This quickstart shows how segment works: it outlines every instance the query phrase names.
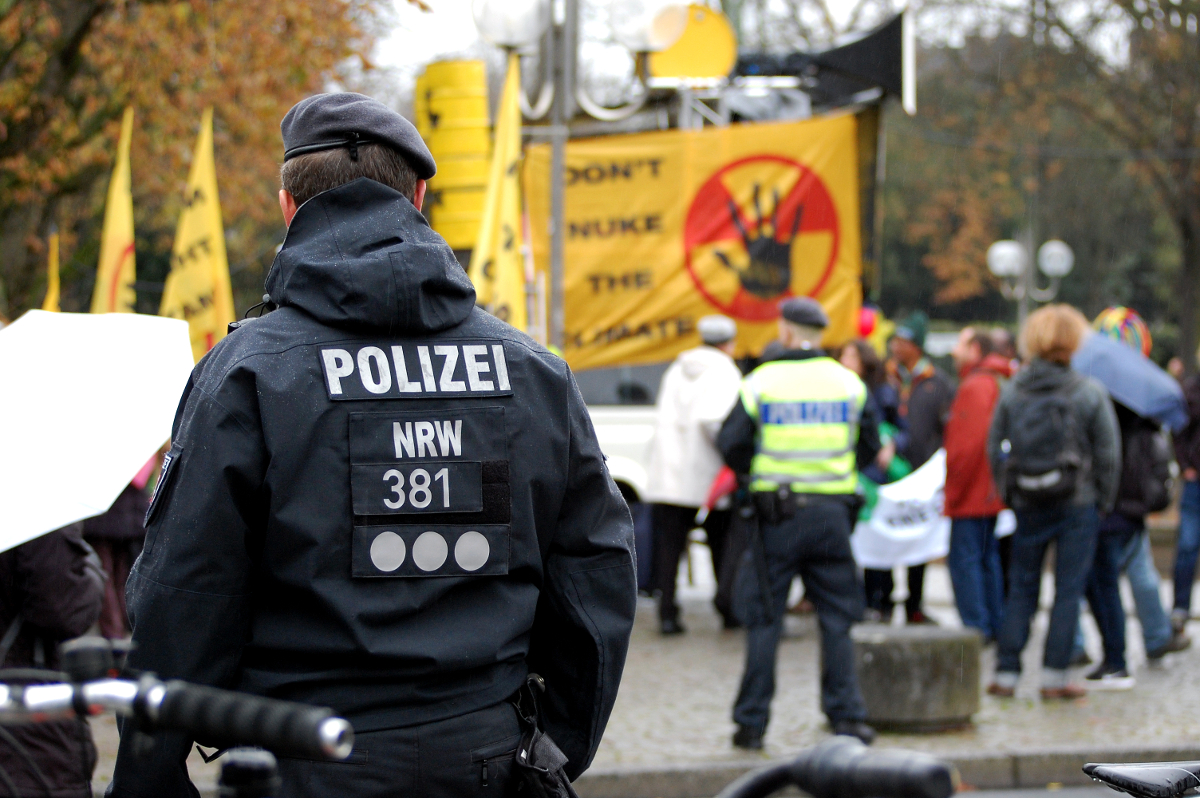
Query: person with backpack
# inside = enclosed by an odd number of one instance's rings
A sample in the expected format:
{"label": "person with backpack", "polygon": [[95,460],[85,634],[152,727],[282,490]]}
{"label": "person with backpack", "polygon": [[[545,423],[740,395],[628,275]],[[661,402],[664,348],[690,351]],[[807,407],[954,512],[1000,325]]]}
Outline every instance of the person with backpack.
{"label": "person with backpack", "polygon": [[[1182,628],[1174,628],[1161,602],[1160,579],[1152,558],[1145,522],[1146,514],[1163,510],[1170,504],[1173,454],[1168,436],[1159,424],[1113,400],[1122,436],[1122,471],[1115,510],[1102,519],[1097,552],[1086,594],[1104,642],[1104,661],[1085,678],[1088,685],[1097,689],[1131,689],[1136,683],[1125,667],[1125,613],[1117,587],[1121,571],[1128,575],[1148,659],[1155,660],[1190,647],[1191,639]],[[1152,348],[1151,332],[1136,310],[1116,305],[1098,315],[1093,325],[1098,333],[1128,346],[1148,358]],[[1077,633],[1076,649],[1080,649],[1081,633]]]}
{"label": "person with backpack", "polygon": [[[1129,673],[1125,662],[1126,616],[1119,590],[1119,576],[1141,550],[1146,537],[1145,516],[1169,506],[1172,456],[1170,443],[1159,425],[1114,401],[1121,437],[1123,462],[1116,503],[1113,511],[1102,518],[1095,557],[1086,590],[1087,599],[1103,640],[1104,660],[1084,679],[1090,689],[1125,690],[1135,686],[1135,679]],[[1190,645],[1190,638],[1174,636],[1160,599],[1155,579],[1151,595],[1136,602],[1145,635],[1149,638],[1147,652],[1153,659]],[[1137,581],[1131,572],[1131,584]]]}
{"label": "person with backpack", "polygon": [[1029,362],[1005,387],[995,409],[988,441],[988,456],[1002,497],[1017,514],[1007,600],[998,641],[997,670],[987,692],[998,697],[1013,697],[1020,675],[1022,654],[1038,604],[1043,563],[1049,544],[1055,543],[1055,594],[1043,656],[1042,699],[1074,699],[1086,695],[1085,688],[1068,680],[1068,669],[1080,606],[1096,547],[1100,513],[1110,511],[1115,500],[1120,470],[1120,442],[1116,417],[1107,392],[1101,384],[1070,369],[1070,359],[1089,329],[1085,317],[1069,305],[1053,304],[1032,313],[1021,333],[1021,347]]}

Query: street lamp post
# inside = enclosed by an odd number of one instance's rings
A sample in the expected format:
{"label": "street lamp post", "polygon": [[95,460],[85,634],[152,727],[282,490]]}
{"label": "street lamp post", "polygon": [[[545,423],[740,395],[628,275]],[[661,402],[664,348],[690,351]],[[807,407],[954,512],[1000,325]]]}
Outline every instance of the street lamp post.
{"label": "street lamp post", "polygon": [[1074,253],[1067,244],[1059,240],[1046,241],[1038,250],[1036,259],[1037,267],[1050,281],[1049,286],[1037,287],[1033,264],[1028,254],[1033,242],[1027,246],[1013,240],[1002,240],[992,244],[987,251],[987,265],[992,274],[1000,279],[1001,292],[1008,300],[1016,299],[1018,303],[1018,324],[1023,327],[1030,310],[1030,301],[1044,303],[1053,300],[1057,295],[1062,278],[1070,273],[1074,264]]}

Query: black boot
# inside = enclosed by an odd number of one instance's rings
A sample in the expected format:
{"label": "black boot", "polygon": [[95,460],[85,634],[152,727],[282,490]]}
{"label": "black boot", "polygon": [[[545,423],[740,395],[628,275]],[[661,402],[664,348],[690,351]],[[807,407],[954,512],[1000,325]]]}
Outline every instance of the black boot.
{"label": "black boot", "polygon": [[763,748],[763,734],[757,729],[739,724],[737,731],[734,734],[732,739],[733,745],[737,748],[750,751],[761,751]]}
{"label": "black boot", "polygon": [[679,635],[686,632],[686,628],[675,618],[661,619],[660,626],[660,633],[665,636]]}

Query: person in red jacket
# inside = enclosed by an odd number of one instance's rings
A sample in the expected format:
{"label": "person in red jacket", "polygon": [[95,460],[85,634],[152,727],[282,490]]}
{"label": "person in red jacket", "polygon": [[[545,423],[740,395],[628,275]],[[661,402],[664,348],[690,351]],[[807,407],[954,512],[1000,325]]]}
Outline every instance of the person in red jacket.
{"label": "person in red jacket", "polygon": [[945,514],[952,520],[948,565],[958,611],[964,625],[978,629],[986,639],[994,639],[1000,631],[1004,598],[1003,579],[995,528],[997,515],[1005,507],[996,489],[987,453],[987,443],[992,414],[1000,394],[1001,381],[1011,376],[1010,360],[992,351],[992,341],[987,332],[968,327],[963,330],[952,353],[960,378],[960,386],[950,408],[944,433],[947,467],[945,490]]}

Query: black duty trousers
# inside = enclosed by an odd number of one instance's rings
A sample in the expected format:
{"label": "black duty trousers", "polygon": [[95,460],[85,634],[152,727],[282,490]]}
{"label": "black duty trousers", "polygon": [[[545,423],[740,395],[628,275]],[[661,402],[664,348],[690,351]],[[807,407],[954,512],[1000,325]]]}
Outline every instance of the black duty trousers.
{"label": "black duty trousers", "polygon": [[283,785],[280,798],[421,798],[504,798],[512,793],[513,757],[520,739],[520,727],[515,709],[507,701],[460,717],[409,727],[356,734],[355,750],[348,761],[337,763],[281,758],[279,762]]}
{"label": "black duty trousers", "polygon": [[[660,592],[659,605],[660,620],[677,620],[679,609],[675,601],[677,573],[681,556],[686,551],[688,534],[698,525],[694,521],[699,508],[657,503],[652,505],[652,524],[654,532],[654,549],[652,581],[653,588]],[[732,512],[728,510],[715,510],[710,512],[703,525],[710,550],[719,588],[726,543],[726,537]]]}
{"label": "black duty trousers", "polygon": [[849,541],[850,523],[848,506],[835,501],[825,501],[800,508],[794,516],[775,524],[763,523],[761,529],[772,611],[768,613],[759,576],[763,566],[755,562],[757,542],[745,552],[736,589],[736,606],[746,626],[746,665],[733,713],[734,722],[764,732],[768,724],[770,704],[775,690],[776,653],[783,626],[784,606],[792,579],[798,575],[804,583],[805,594],[816,606],[821,634],[821,708],[831,722],[865,719],[867,713],[857,680],[853,643],[849,628],[863,617],[862,591]]}

